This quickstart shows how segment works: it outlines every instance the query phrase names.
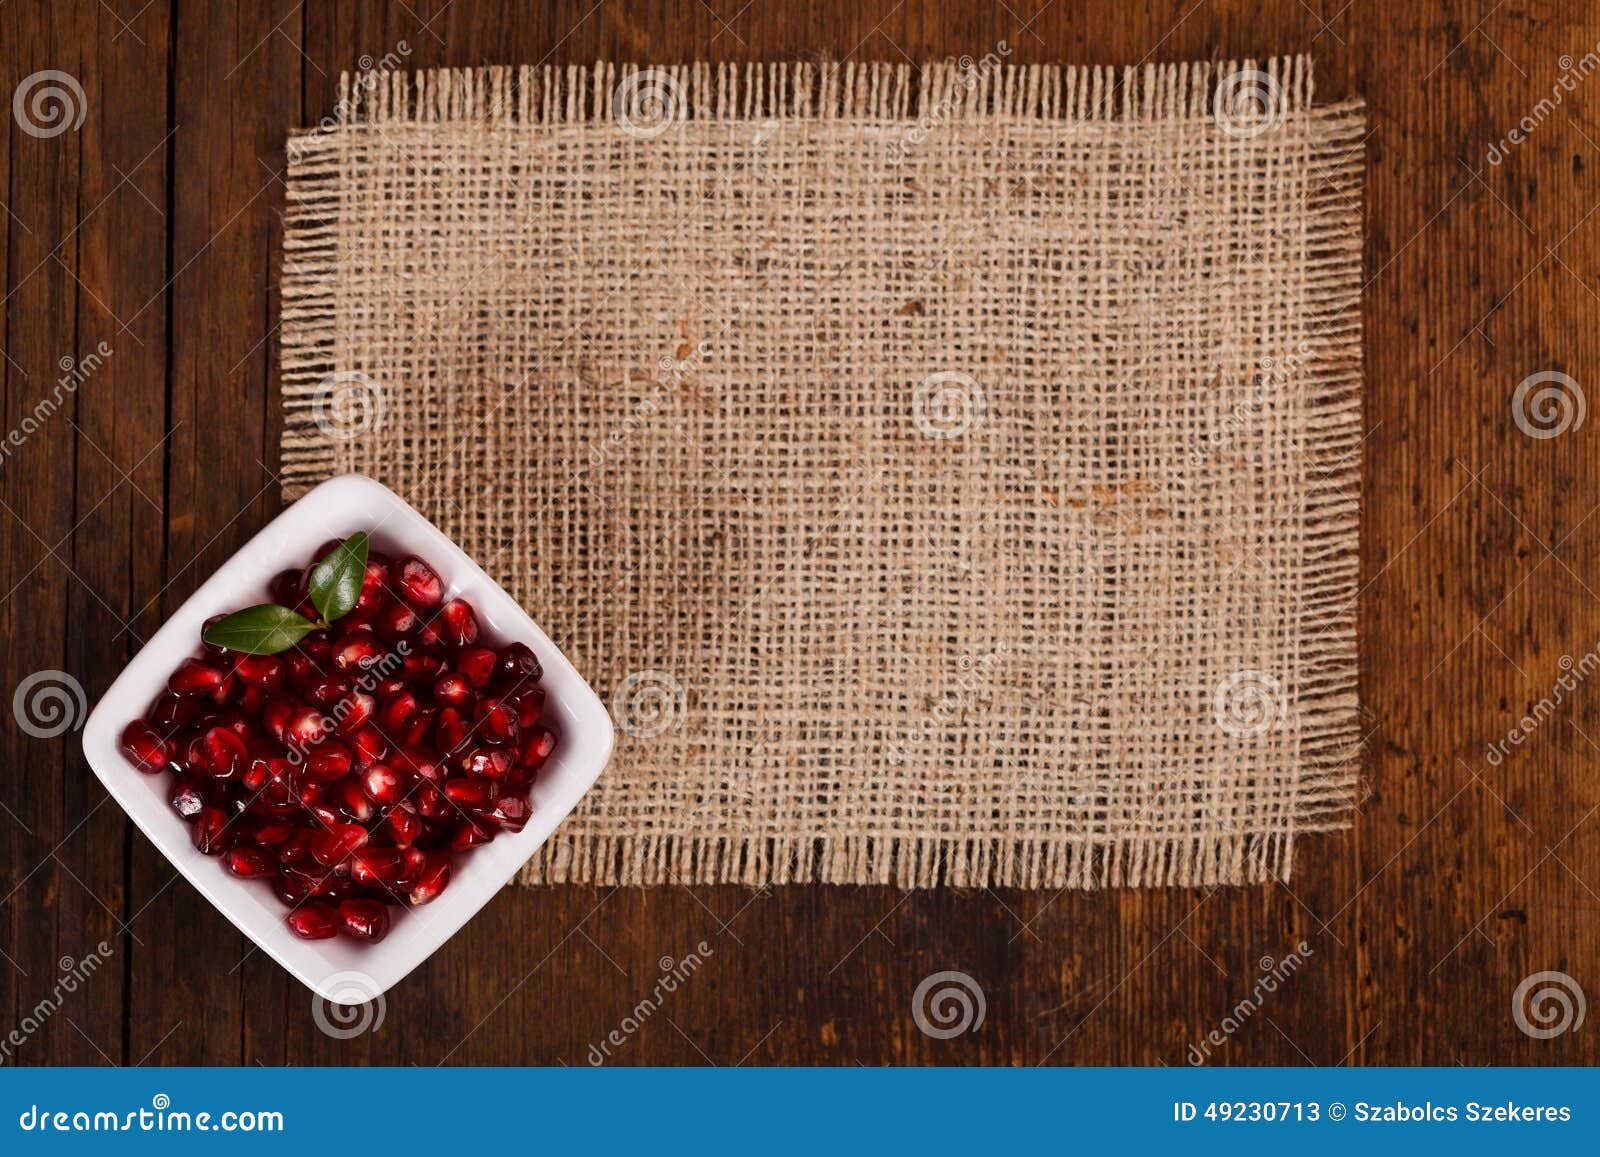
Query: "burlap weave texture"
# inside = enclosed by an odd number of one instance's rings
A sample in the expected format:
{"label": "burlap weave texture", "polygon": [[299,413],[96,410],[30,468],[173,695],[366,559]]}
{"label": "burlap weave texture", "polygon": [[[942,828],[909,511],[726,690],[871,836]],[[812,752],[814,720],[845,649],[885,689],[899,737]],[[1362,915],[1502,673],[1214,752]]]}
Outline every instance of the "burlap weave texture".
{"label": "burlap weave texture", "polygon": [[1238,883],[1288,877],[1297,836],[1348,826],[1358,769],[1355,615],[1359,485],[1362,108],[1313,104],[1308,60],[1111,70],[950,64],[477,70],[347,77],[336,119],[292,138],[283,289],[284,475],[289,496],[336,472],[363,471],[403,493],[511,590],[616,710],[620,740],[612,767],[524,874],[527,881],[954,884],[1037,888]]}

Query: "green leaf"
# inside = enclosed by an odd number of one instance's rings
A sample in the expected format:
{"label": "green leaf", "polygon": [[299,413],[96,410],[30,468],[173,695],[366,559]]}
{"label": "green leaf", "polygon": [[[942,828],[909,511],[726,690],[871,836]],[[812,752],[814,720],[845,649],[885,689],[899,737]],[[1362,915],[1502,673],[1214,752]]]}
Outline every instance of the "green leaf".
{"label": "green leaf", "polygon": [[362,590],[368,553],[368,535],[364,532],[359,532],[343,542],[320,561],[313,570],[308,585],[309,593],[314,605],[325,621],[330,622],[348,613],[354,606]]}
{"label": "green leaf", "polygon": [[202,633],[205,642],[243,653],[261,655],[275,654],[287,650],[316,629],[316,625],[291,609],[274,604],[261,604],[232,614],[214,624]]}

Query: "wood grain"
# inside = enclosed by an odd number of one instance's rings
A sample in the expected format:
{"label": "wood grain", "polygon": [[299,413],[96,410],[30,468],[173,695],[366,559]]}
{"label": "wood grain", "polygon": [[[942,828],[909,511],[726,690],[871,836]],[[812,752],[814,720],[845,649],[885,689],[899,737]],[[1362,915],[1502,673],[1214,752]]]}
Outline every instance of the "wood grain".
{"label": "wood grain", "polygon": [[[90,776],[72,735],[39,740],[7,721],[0,748],[0,1035],[24,1020],[72,960],[109,941],[110,961],[13,1053],[20,1063],[581,1063],[651,989],[661,960],[710,946],[703,968],[613,1054],[616,1063],[1178,1063],[1250,993],[1262,962],[1307,941],[1306,964],[1214,1051],[1213,1063],[1596,1063],[1594,1030],[1534,1040],[1512,1020],[1512,992],[1529,973],[1556,969],[1600,995],[1600,693],[1580,684],[1496,767],[1484,755],[1600,637],[1600,525],[1592,422],[1545,440],[1523,434],[1510,396],[1528,374],[1559,369],[1583,387],[1599,380],[1600,79],[1566,72],[1600,41],[1594,8],[1190,1],[1144,3],[670,0],[521,4],[14,0],[0,9],[0,96],[44,68],[69,72],[85,89],[83,125],[58,137],[1,133],[4,425],[16,430],[63,371],[104,340],[115,353],[0,466],[0,602],[6,696],[35,671],[69,671],[93,701],[162,619],[276,510],[276,271],[285,130],[331,110],[339,71],[400,49],[409,65],[810,58],[905,60],[987,52],[1003,39],[1018,62],[1114,63],[1313,52],[1323,95],[1364,95],[1369,107],[1363,660],[1368,793],[1352,833],[1303,841],[1290,886],[1213,892],[903,893],[874,888],[509,890],[389,997],[381,1029],[338,1041],[317,1028],[308,994],[248,944],[136,834]],[[968,972],[986,995],[983,1026],[949,1041],[925,1036],[910,1016],[917,982],[942,969]],[[1487,151],[1525,116],[1532,127],[1495,165]]]}

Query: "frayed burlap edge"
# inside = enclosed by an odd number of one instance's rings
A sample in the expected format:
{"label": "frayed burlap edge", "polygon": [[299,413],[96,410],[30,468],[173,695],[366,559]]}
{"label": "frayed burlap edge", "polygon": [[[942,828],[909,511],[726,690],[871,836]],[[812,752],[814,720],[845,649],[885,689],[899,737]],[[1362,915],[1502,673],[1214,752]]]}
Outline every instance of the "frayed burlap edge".
{"label": "frayed burlap edge", "polygon": [[[1358,99],[1314,107],[1311,60],[1302,56],[1261,62],[1179,63],[1130,67],[1002,66],[974,77],[969,63],[948,61],[917,69],[905,64],[699,64],[661,68],[682,87],[685,120],[829,119],[906,121],[933,107],[946,119],[1018,118],[1077,123],[1203,123],[1214,120],[1218,86],[1241,73],[1265,73],[1281,91],[1283,117],[1311,119],[1323,130],[1305,171],[1310,231],[1307,314],[1315,329],[1302,368],[1315,383],[1311,427],[1323,435],[1308,447],[1306,592],[1300,616],[1311,695],[1298,699],[1304,721],[1298,796],[1283,830],[1186,836],[1019,840],[864,836],[683,838],[672,834],[614,837],[556,832],[518,877],[523,883],[694,884],[871,883],[902,887],[1186,887],[1253,884],[1290,879],[1298,836],[1349,828],[1360,766],[1356,598],[1359,569],[1362,357],[1360,320],[1364,106]],[[314,393],[336,366],[334,293],[341,186],[339,135],[382,124],[568,125],[612,120],[615,88],[640,68],[603,63],[593,66],[490,68],[344,74],[332,121],[290,138],[282,288],[283,494],[293,500],[335,470],[332,439],[317,426]]]}

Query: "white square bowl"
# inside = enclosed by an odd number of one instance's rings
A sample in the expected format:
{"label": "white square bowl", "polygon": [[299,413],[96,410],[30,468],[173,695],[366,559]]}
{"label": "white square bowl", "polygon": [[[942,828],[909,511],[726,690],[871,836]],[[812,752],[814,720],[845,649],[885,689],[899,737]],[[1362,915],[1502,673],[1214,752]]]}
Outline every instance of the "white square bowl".
{"label": "white square bowl", "polygon": [[[324,998],[349,1005],[376,998],[422,963],[490,900],[539,848],[598,778],[613,751],[614,729],[604,705],[580,674],[522,608],[444,534],[391,490],[366,476],[350,474],[321,483],[262,530],[210,577],[153,636],[103,696],[82,731],[85,756],[107,790],[175,867],[236,926],[282,966]],[[502,832],[494,841],[452,858],[449,887],[431,904],[398,912],[388,935],[375,945],[340,937],[315,942],[296,939],[284,923],[286,911],[264,880],[242,880],[227,874],[218,859],[194,849],[188,826],[168,803],[171,774],[142,775],[120,751],[119,735],[128,722],[144,714],[180,662],[197,651],[204,622],[213,616],[269,600],[269,580],[284,567],[306,562],[324,541],[368,530],[374,548],[394,556],[416,554],[437,569],[450,596],[466,598],[497,643],[525,642],[542,663],[546,718],[559,741],[533,786],[531,819],[521,833]]]}

